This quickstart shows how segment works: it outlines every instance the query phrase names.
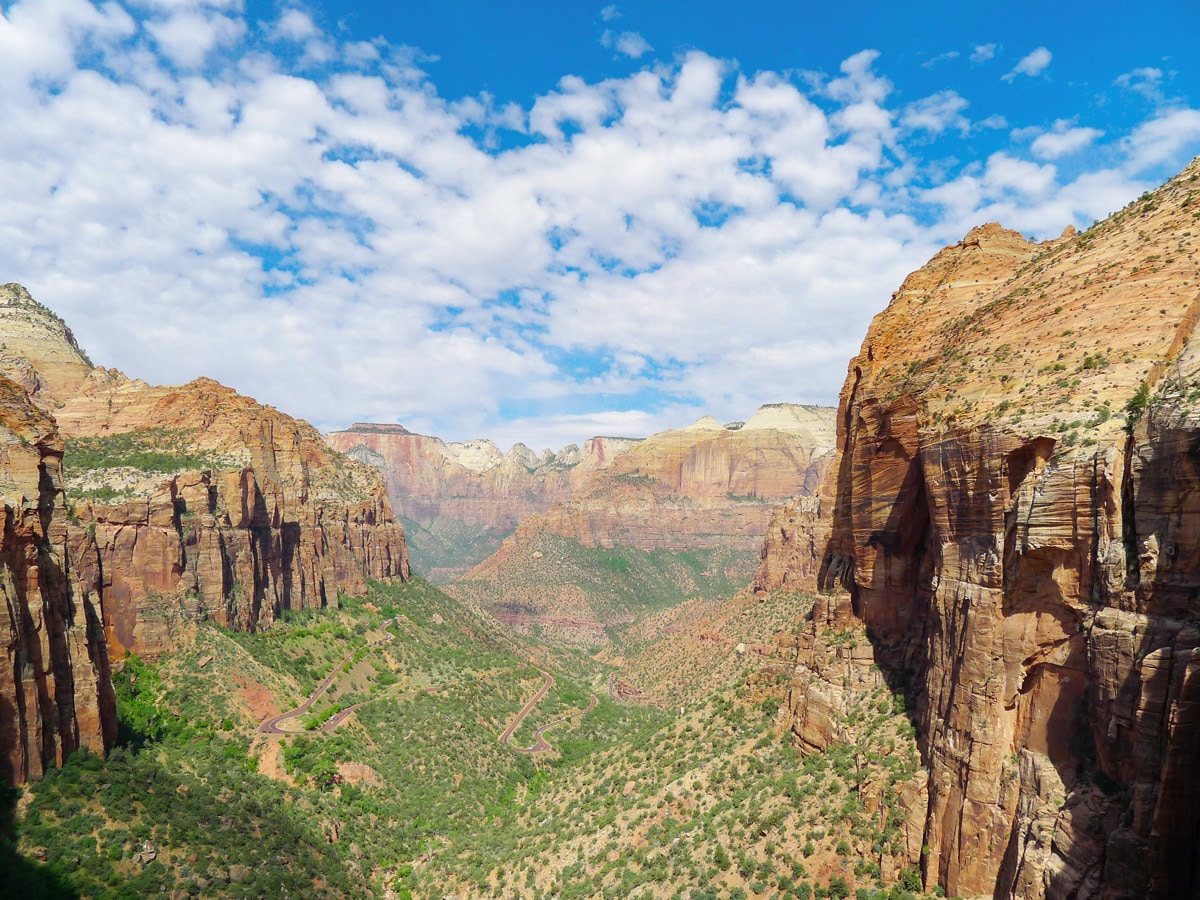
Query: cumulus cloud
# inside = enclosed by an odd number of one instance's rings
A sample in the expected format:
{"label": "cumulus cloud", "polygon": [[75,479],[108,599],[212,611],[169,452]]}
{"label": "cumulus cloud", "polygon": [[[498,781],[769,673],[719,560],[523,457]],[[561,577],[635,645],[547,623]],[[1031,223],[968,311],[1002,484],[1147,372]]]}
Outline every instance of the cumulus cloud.
{"label": "cumulus cloud", "polygon": [[995,43],[986,43],[988,44],[975,45],[969,59],[972,64],[978,65],[989,61],[995,57],[999,46]]}
{"label": "cumulus cloud", "polygon": [[[1182,107],[1158,113],[1126,134],[1106,136],[1110,167],[1065,176],[1055,163],[1080,128],[1056,121],[977,162],[923,153],[970,131],[966,99],[951,90],[898,101],[877,52],[867,49],[846,59],[832,77],[744,71],[700,52],[599,82],[568,75],[524,108],[487,97],[441,98],[412,48],[336,40],[302,11],[287,7],[273,23],[251,24],[231,2],[154,7],[20,0],[0,16],[0,197],[0,280],[19,280],[66,319],[95,360],[162,384],[208,375],[328,429],[356,420],[398,421],[454,440],[485,435],[558,447],[596,432],[641,434],[708,414],[732,421],[766,401],[832,402],[866,324],[903,278],[941,245],[988,218],[1043,235],[1116,209],[1200,143],[1200,112]],[[215,23],[189,57],[164,38],[198,13]],[[520,140],[495,143],[488,136],[506,130]]]}
{"label": "cumulus cloud", "polygon": [[1040,74],[1048,67],[1052,60],[1052,54],[1046,47],[1038,47],[1020,60],[1012,70],[1002,77],[1003,80],[1011,82],[1019,75],[1036,76]]}
{"label": "cumulus cloud", "polygon": [[1119,76],[1115,79],[1114,84],[1123,90],[1135,94],[1156,105],[1166,105],[1175,101],[1168,98],[1163,88],[1166,75],[1161,69],[1153,67],[1141,67]]}
{"label": "cumulus cloud", "polygon": [[615,33],[610,30],[606,30],[602,33],[600,41],[603,46],[610,48],[627,57],[637,59],[654,49],[643,36],[636,32],[627,32]]}
{"label": "cumulus cloud", "polygon": [[912,130],[923,130],[936,135],[948,129],[954,129],[965,135],[970,131],[970,123],[962,113],[969,104],[966,100],[954,91],[943,91],[910,104],[902,112],[900,120],[902,125]]}
{"label": "cumulus cloud", "polygon": [[1104,134],[1102,130],[1086,127],[1076,127],[1068,120],[1059,119],[1054,123],[1052,129],[1035,137],[1031,145],[1032,152],[1041,159],[1054,160],[1078,152],[1091,144]]}
{"label": "cumulus cloud", "polygon": [[1141,172],[1194,151],[1200,140],[1200,110],[1184,108],[1164,112],[1138,126],[1122,143],[1128,157],[1127,168],[1134,172]]}

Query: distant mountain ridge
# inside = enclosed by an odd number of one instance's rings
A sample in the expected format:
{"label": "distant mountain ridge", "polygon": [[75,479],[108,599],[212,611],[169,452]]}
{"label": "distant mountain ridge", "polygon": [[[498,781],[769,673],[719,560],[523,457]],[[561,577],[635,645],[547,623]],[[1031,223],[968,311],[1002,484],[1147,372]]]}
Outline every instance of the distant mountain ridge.
{"label": "distant mountain ridge", "polygon": [[324,436],[329,446],[382,472],[394,511],[407,523],[409,541],[416,568],[436,581],[445,581],[491,554],[521,520],[579,492],[589,472],[607,465],[619,453],[638,443],[636,439],[599,437],[586,441],[582,447],[571,443],[556,453],[546,450],[539,454],[519,442],[506,453],[487,438],[457,443],[414,433],[400,425],[356,423],[351,428]]}
{"label": "distant mountain ridge", "polygon": [[523,520],[497,551],[446,588],[453,595],[471,599],[522,630],[551,627],[561,639],[594,647],[609,642],[608,628],[627,625],[648,610],[691,597],[729,594],[750,581],[765,531],[776,506],[795,496],[813,492],[832,460],[835,437],[833,408],[775,403],[759,410],[747,422],[724,426],[708,415],[687,427],[660,432],[624,450],[605,467],[592,469],[579,493]]}

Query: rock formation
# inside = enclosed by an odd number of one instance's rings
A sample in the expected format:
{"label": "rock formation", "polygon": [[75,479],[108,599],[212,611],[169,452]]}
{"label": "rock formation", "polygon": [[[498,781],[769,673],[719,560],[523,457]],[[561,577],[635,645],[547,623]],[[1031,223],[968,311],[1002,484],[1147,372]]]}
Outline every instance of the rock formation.
{"label": "rock formation", "polygon": [[11,283],[0,285],[0,318],[3,322],[3,330],[0,336],[0,371],[20,385],[38,406],[52,413],[61,402],[72,395],[78,386],[86,379],[93,367],[63,320],[46,307],[34,300],[22,285]]}
{"label": "rock formation", "polygon": [[283,610],[334,605],[339,592],[361,593],[368,578],[407,577],[408,563],[402,527],[394,520],[379,474],[327,448],[316,429],[206,378],[178,387],[155,387],[110,370],[91,366],[60,322],[16,285],[0,293],[0,338],[8,361],[29,361],[15,372],[31,383],[35,402],[52,411],[65,440],[65,481],[72,518],[67,542],[73,567],[100,588],[109,652],[118,659],[127,651],[152,656],[170,647],[174,629],[204,617],[233,628],[264,628]]}
{"label": "rock formation", "polygon": [[14,785],[42,775],[46,768],[60,764],[64,757],[82,746],[102,754],[116,735],[116,713],[95,582],[69,565],[67,510],[62,489],[61,464],[63,446],[52,419],[32,405],[21,385],[0,377],[0,491],[4,506],[4,530],[0,545],[0,584],[5,602],[0,608],[0,634],[5,648],[0,657],[0,778]]}
{"label": "rock formation", "polygon": [[835,428],[832,408],[786,404],[765,405],[749,421],[723,426],[706,416],[691,426],[657,433],[615,457],[609,465],[592,473],[580,494],[551,508],[544,515],[527,520],[517,533],[547,530],[576,540],[588,547],[630,546],[645,549],[727,548],[756,551],[775,507],[793,496],[814,492],[832,458]]}
{"label": "rock formation", "polygon": [[419,569],[438,582],[459,574],[492,553],[520,521],[578,493],[590,471],[605,466],[619,453],[638,443],[632,438],[594,437],[581,447],[571,444],[556,453],[547,450],[538,455],[519,442],[506,454],[488,439],[451,444],[434,437],[412,433],[401,426],[356,423],[351,428],[325,436],[330,446],[383,472],[393,509],[411,524],[408,539]]}
{"label": "rock formation", "polygon": [[[607,627],[630,625],[648,606],[661,605],[667,597],[704,597],[715,589],[735,591],[750,580],[757,548],[775,505],[815,487],[831,460],[835,433],[832,408],[779,404],[763,407],[748,422],[722,426],[708,416],[689,427],[661,432],[616,455],[607,467],[593,469],[579,495],[525,518],[497,552],[455,581],[448,589],[454,596],[471,598],[518,628],[537,625],[547,635],[593,647],[608,643]],[[592,551],[613,550],[610,556]]]}
{"label": "rock formation", "polygon": [[[910,696],[929,778],[924,833],[926,881],[956,894],[1012,898],[1189,897],[1200,894],[1200,666],[1200,349],[1189,342],[1200,314],[1200,163],[1197,159],[1176,179],[1087,231],[1037,245],[994,224],[977,228],[908,278],[873,324],[849,370],[838,410],[838,455],[819,502],[787,507],[772,526],[757,584],[762,592],[788,586],[833,591],[828,604],[868,628],[878,664]],[[794,700],[799,730],[811,719],[807,694]],[[828,627],[818,615],[814,635]]]}

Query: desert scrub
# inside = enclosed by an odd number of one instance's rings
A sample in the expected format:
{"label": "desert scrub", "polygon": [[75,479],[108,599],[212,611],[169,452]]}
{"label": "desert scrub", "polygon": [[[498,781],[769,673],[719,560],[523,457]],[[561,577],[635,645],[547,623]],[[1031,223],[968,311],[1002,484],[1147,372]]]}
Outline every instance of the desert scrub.
{"label": "desert scrub", "polygon": [[148,473],[170,473],[190,470],[219,468],[220,462],[214,455],[187,449],[194,439],[194,432],[183,430],[150,429],[146,431],[85,438],[69,438],[64,441],[64,471],[71,474],[102,469],[131,468]]}

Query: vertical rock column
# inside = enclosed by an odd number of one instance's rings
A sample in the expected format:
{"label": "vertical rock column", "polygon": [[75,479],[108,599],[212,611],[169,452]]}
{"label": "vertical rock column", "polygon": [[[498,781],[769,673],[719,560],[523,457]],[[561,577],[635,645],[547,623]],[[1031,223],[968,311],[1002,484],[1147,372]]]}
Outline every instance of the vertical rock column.
{"label": "vertical rock column", "polygon": [[3,533],[0,539],[0,741],[0,775],[15,785],[37,777],[82,746],[103,753],[115,735],[115,707],[96,594],[69,572],[66,536],[66,511],[61,488],[62,445],[53,422],[31,404],[21,387],[0,377],[0,489],[3,505]]}

